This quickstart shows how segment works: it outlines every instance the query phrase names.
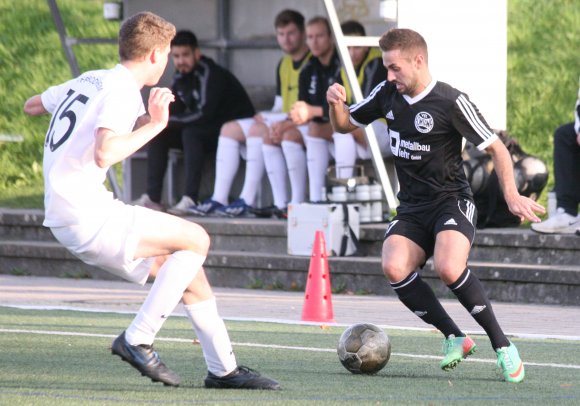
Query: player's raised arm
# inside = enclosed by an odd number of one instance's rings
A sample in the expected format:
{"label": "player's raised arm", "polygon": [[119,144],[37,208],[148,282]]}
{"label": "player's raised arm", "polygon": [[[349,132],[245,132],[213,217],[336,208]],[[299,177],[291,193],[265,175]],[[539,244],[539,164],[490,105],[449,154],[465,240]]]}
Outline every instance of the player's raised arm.
{"label": "player's raised arm", "polygon": [[337,83],[335,83],[329,87],[326,95],[329,106],[329,115],[330,121],[334,130],[341,133],[348,133],[357,129],[358,127],[352,124],[349,119],[350,117],[350,113],[347,105],[345,104],[346,100],[346,91],[344,87]]}
{"label": "player's raised arm", "polygon": [[167,125],[169,114],[169,104],[175,99],[170,89],[153,87],[149,97],[149,120],[131,133],[124,136],[120,136],[111,130],[104,128],[99,128],[96,133],[95,154],[95,161],[99,167],[107,167],[119,162],[132,154],[161,132]]}

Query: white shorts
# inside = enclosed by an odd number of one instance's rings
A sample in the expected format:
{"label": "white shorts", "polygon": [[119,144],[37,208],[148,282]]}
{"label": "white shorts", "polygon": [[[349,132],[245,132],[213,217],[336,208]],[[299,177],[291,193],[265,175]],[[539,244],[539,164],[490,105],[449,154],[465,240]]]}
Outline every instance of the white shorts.
{"label": "white shorts", "polygon": [[[273,124],[277,122],[282,121],[288,118],[288,113],[279,112],[263,111],[258,114],[262,115],[265,124],[269,127]],[[240,126],[245,138],[248,138],[250,129],[257,121],[252,117],[250,118],[238,119],[236,121]]]}
{"label": "white shorts", "polygon": [[248,137],[251,126],[255,123],[255,119],[253,117],[249,117],[251,118],[237,119],[236,121],[239,125],[241,128],[242,132],[246,138]]}
{"label": "white shorts", "polygon": [[274,123],[282,121],[288,119],[288,113],[281,112],[263,111],[264,112],[260,112],[264,120],[265,124],[271,127]]}
{"label": "white shorts", "polygon": [[152,210],[137,206],[128,205],[116,200],[110,215],[102,224],[95,226],[91,223],[90,227],[82,224],[64,227],[53,227],[51,230],[56,239],[74,255],[87,264],[96,266],[124,279],[135,283],[144,284],[147,280],[154,258],[143,258],[135,259],[136,252],[142,233],[141,224],[150,224],[150,220],[155,221],[157,215],[150,216]]}
{"label": "white shorts", "polygon": [[[370,149],[359,144],[355,142],[356,148],[356,157],[360,159],[370,159],[371,157]],[[303,138],[307,140],[310,138],[314,138],[309,135],[308,130],[308,125],[302,125],[297,127],[301,133]],[[325,140],[327,144],[328,150],[333,159],[335,156],[334,142]]]}

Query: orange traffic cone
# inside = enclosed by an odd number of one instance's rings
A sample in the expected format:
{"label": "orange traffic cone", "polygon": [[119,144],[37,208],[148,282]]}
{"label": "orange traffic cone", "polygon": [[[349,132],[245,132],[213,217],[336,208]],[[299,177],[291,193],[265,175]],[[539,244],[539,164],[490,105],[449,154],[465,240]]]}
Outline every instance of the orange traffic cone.
{"label": "orange traffic cone", "polygon": [[330,278],[324,233],[316,230],[314,243],[309,268],[308,278],[306,286],[304,305],[302,315],[302,321],[327,322],[334,323],[331,295],[331,289]]}

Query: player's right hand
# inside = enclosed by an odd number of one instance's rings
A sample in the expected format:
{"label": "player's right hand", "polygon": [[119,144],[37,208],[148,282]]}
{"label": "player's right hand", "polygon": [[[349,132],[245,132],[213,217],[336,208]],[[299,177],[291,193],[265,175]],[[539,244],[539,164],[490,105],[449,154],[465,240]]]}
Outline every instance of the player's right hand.
{"label": "player's right hand", "polygon": [[164,128],[166,126],[169,119],[169,104],[175,100],[175,97],[169,88],[165,88],[153,87],[150,92],[148,104],[149,115],[151,116],[151,122]]}
{"label": "player's right hand", "polygon": [[340,104],[346,103],[346,92],[345,87],[337,83],[333,83],[328,89],[326,95],[329,106],[336,106]]}

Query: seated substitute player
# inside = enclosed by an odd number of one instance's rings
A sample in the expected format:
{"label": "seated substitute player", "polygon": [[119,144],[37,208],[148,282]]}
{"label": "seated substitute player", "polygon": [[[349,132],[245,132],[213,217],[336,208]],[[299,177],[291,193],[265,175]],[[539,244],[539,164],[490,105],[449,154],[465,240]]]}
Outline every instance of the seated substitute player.
{"label": "seated substitute player", "polygon": [[181,299],[200,342],[208,369],[205,386],[212,388],[235,388],[278,389],[278,383],[236,363],[226,328],[218,313],[215,299],[202,267],[211,241],[204,229],[198,225],[175,216],[138,206],[128,205],[114,198],[104,185],[107,170],[139,149],[166,127],[169,115],[169,104],[175,99],[170,89],[153,87],[151,91],[148,105],[149,115],[139,120],[142,125],[133,131],[138,116],[145,114],[140,88],[157,84],[167,64],[171,40],[175,34],[175,26],[153,13],[143,12],[126,19],[120,28],[119,37],[120,64],[109,70],[89,71],[72,80],[50,88],[26,101],[24,111],[32,116],[51,112],[52,118],[45,138],[43,166],[45,181],[45,226],[50,228],[56,239],[78,258],[132,282],[144,284],[149,276],[156,277],[147,298],[129,327],[112,342],[112,352],[130,364],[145,376],[172,386],[180,385],[180,378],[161,361],[152,344],[163,324]]}
{"label": "seated substitute player", "polygon": [[[302,132],[307,152],[307,162],[309,182],[309,197],[311,202],[323,201],[322,190],[325,185],[325,181],[330,155],[334,156],[336,168],[336,177],[345,178],[352,176],[354,164],[357,158],[368,159],[370,155],[363,130],[357,128],[352,133],[344,134],[333,132],[328,117],[328,106],[325,95],[328,86],[334,83],[344,83],[345,78],[338,55],[335,48],[330,26],[327,19],[323,17],[315,17],[308,21],[306,28],[307,42],[313,57],[300,73],[299,84],[299,101],[294,104],[290,112],[290,117]],[[369,80],[374,82],[372,87],[385,78],[386,74],[382,66],[383,75],[366,76],[367,71],[362,62],[358,68],[362,70],[360,78],[364,81]],[[386,138],[384,142],[380,149],[387,149]],[[347,88],[348,93],[347,98],[350,102],[350,88]]]}
{"label": "seated substitute player", "polygon": [[519,195],[515,184],[511,159],[506,148],[489,127],[475,106],[465,94],[433,78],[429,72],[427,44],[421,35],[409,29],[391,29],[381,37],[379,44],[383,54],[383,62],[388,71],[388,80],[378,85],[365,100],[348,108],[345,104],[346,99],[344,87],[338,84],[331,85],[327,93],[332,125],[337,131],[348,132],[379,118],[386,118],[400,187],[398,213],[387,227],[382,252],[382,269],[402,303],[426,322],[433,325],[444,334],[444,357],[440,366],[445,370],[455,368],[460,361],[474,352],[476,343],[463,333],[446,312],[432,291],[416,271],[432,256],[435,270],[472,316],[485,330],[497,355],[497,364],[507,382],[521,382],[524,378],[524,367],[515,345],[508,340],[498,323],[483,287],[476,276],[466,265],[475,232],[476,207],[462,166],[461,151],[463,137],[491,154],[506,201],[513,214],[538,223],[535,212],[544,213],[544,208],[529,198]]}
{"label": "seated substitute player", "polygon": [[[189,209],[190,214],[203,216],[213,213],[218,215],[231,217],[240,216],[252,211],[264,216],[284,217],[288,201],[286,177],[287,169],[286,164],[280,143],[271,142],[273,128],[277,128],[282,120],[286,120],[291,105],[297,100],[299,71],[310,57],[305,41],[304,18],[298,11],[287,9],[277,14],[274,23],[278,44],[285,54],[278,64],[276,75],[277,89],[272,109],[258,114],[253,118],[241,119],[228,122],[221,128],[216,157],[216,174],[213,194],[211,198]],[[274,202],[273,207],[256,210],[255,206],[257,194],[265,169],[267,170],[273,194]],[[244,183],[239,199],[228,205],[228,198],[240,161],[240,155],[246,159],[246,167]],[[298,149],[305,156],[302,145]],[[305,157],[301,161],[305,163]]]}
{"label": "seated substitute player", "polygon": [[147,193],[134,203],[151,208],[162,209],[160,204],[163,182],[168,163],[169,149],[174,148],[183,150],[185,186],[184,194],[177,204],[167,210],[174,215],[186,215],[188,208],[198,201],[204,161],[216,152],[220,128],[225,122],[235,119],[251,117],[256,113],[247,93],[240,82],[232,73],[201,53],[197,38],[193,32],[186,30],[177,32],[171,44],[171,55],[176,70],[171,88],[176,97],[175,102],[171,104],[168,126],[159,137],[156,137],[147,144],[148,165],[147,186]]}
{"label": "seated substitute player", "polygon": [[575,121],[559,126],[554,133],[554,142],[553,161],[555,180],[556,212],[543,222],[531,225],[531,229],[537,232],[550,234],[555,233],[569,234],[574,233],[580,236],[580,216],[578,212],[578,206],[580,202],[580,87],[574,113]]}

